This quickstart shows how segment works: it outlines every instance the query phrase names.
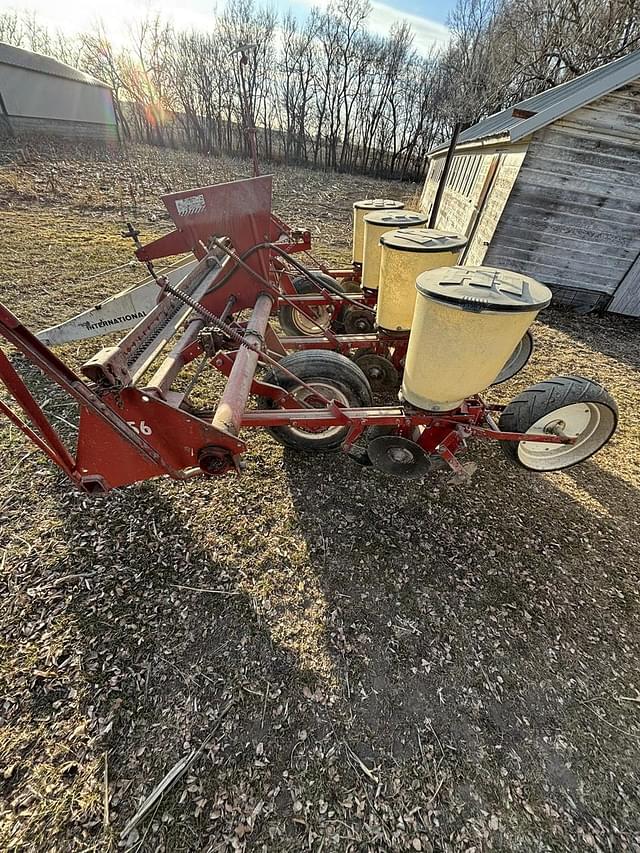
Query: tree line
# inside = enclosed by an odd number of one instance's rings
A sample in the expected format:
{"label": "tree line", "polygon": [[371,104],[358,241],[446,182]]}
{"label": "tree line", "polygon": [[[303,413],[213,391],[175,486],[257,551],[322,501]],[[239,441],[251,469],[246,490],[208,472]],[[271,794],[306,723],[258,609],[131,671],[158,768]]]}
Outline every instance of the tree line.
{"label": "tree line", "polygon": [[[260,157],[324,169],[418,180],[424,176],[427,151],[447,137],[458,120],[466,127],[483,117],[640,47],[640,0],[460,0],[449,17],[450,41],[426,54],[415,47],[412,29],[407,23],[394,24],[386,37],[368,31],[369,0],[334,0],[325,8],[313,8],[302,22],[289,12],[279,16],[271,7],[258,5],[254,0],[228,0],[207,31],[180,31],[158,16],[150,16],[130,29],[128,43],[120,47],[102,25],[74,37],[49,30],[31,13],[0,13],[0,40],[55,57],[110,84],[123,138],[160,145],[180,145],[205,153],[248,154],[247,129],[255,126]],[[241,47],[248,61],[241,65]]]}

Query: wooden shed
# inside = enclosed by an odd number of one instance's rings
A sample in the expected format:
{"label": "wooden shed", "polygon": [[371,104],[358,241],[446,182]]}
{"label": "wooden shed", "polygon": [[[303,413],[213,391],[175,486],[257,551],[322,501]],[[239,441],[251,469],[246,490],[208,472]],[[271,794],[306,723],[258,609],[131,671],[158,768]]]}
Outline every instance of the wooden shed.
{"label": "wooden shed", "polygon": [[[504,267],[533,276],[552,287],[556,301],[570,303],[583,310],[600,309],[640,317],[640,50],[488,117],[460,134],[437,218],[437,227],[465,233],[470,239],[461,263]],[[430,213],[448,149],[446,144],[430,152],[430,165],[421,201],[422,208]]]}
{"label": "wooden shed", "polygon": [[0,130],[12,134],[52,134],[74,139],[86,139],[104,141],[117,141],[118,136],[112,91],[108,85],[80,71],[52,58],[6,44],[0,42]]}

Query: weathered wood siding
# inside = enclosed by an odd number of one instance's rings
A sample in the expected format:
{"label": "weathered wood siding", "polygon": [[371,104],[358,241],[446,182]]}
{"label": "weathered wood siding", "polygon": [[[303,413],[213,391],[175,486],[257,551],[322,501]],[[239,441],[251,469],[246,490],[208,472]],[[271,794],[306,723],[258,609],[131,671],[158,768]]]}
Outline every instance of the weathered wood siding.
{"label": "weathered wood siding", "polygon": [[616,290],[608,308],[611,312],[640,317],[640,253]]}
{"label": "weathered wood siding", "polygon": [[478,212],[478,218],[472,232],[468,234],[470,241],[463,259],[466,265],[479,265],[484,263],[489,244],[493,237],[517,178],[526,154],[526,146],[513,146],[510,151],[497,155],[499,158],[496,171],[490,186],[485,200]]}
{"label": "weathered wood siding", "polygon": [[20,116],[6,116],[0,126],[0,135],[6,136],[8,131],[16,135],[31,136],[43,135],[47,136],[52,135],[78,141],[80,140],[113,143],[118,143],[118,134],[116,125],[81,122],[77,121],[65,121],[48,118],[36,118]]}
{"label": "weathered wood siding", "polygon": [[[462,153],[454,156],[435,227],[465,234],[470,241],[464,257],[464,263],[476,265],[482,263],[490,241],[516,179],[526,151],[525,144],[504,149],[491,148],[478,152]],[[421,200],[421,209],[430,214],[432,208],[444,161],[444,155],[433,159]]]}
{"label": "weathered wood siding", "polygon": [[640,82],[635,82],[572,113],[536,134],[530,143],[527,153],[484,260],[486,264],[506,267],[532,275],[556,289],[571,288],[602,294],[612,294],[640,253]]}
{"label": "weathered wood siding", "polygon": [[111,93],[108,88],[88,84],[2,63],[0,63],[0,89],[6,111],[10,116],[71,121],[100,124],[116,124]]}

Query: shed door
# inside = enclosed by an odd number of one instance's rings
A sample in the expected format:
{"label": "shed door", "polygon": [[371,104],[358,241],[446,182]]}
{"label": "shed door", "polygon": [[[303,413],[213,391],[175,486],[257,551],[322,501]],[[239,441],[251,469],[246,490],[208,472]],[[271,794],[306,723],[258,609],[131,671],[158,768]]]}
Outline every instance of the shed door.
{"label": "shed door", "polygon": [[627,315],[640,317],[640,254],[639,254],[619,284],[609,305],[607,310],[613,312]]}
{"label": "shed door", "polygon": [[[484,213],[487,199],[493,187],[498,167],[502,158],[502,154],[496,154],[492,158],[478,198],[475,205],[466,233],[468,240],[465,250],[459,263],[464,264],[469,253],[477,231],[480,220]],[[483,241],[484,245],[488,245],[488,241]]]}

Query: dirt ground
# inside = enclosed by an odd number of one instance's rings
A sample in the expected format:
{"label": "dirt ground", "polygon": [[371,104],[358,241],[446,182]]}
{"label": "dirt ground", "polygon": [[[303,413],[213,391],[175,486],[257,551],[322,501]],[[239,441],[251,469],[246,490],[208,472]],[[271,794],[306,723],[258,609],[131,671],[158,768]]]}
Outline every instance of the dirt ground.
{"label": "dirt ground", "polygon": [[[253,435],[246,475],[178,484],[162,479],[92,498],[79,494],[5,421],[0,421],[0,570],[1,576],[0,849],[10,851],[345,851],[640,851],[640,323],[614,317],[596,318],[549,310],[535,326],[536,351],[525,371],[491,395],[506,402],[526,386],[552,374],[576,372],[602,382],[618,400],[621,426],[609,446],[589,462],[561,474],[536,476],[510,466],[496,445],[475,443],[468,456],[480,464],[470,488],[451,487],[441,475],[421,482],[393,481],[337,455],[302,456],[279,447],[266,433]],[[146,240],[169,228],[157,197],[162,191],[247,175],[247,164],[140,148],[123,157],[47,146],[16,157],[16,146],[0,151],[0,299],[36,329],[53,323],[136,280],[140,271],[129,267],[87,282],[87,275],[128,262],[130,249],[118,236],[122,216],[134,219]],[[287,220],[311,226],[320,255],[348,262],[351,202],[368,194],[410,198],[416,187],[280,168],[275,173],[275,209]],[[213,734],[190,772],[125,839],[123,828],[166,771]],[[59,351],[75,367],[99,346],[91,342]],[[51,394],[47,411],[63,425],[72,410]]]}

